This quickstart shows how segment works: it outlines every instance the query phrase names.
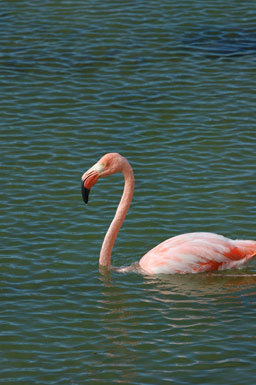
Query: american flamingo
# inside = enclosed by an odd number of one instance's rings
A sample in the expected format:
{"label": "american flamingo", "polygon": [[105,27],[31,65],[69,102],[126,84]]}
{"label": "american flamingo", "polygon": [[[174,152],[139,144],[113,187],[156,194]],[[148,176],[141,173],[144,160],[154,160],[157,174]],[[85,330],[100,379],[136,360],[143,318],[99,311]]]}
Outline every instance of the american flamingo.
{"label": "american flamingo", "polygon": [[217,234],[208,232],[195,232],[179,235],[166,240],[149,251],[137,262],[128,267],[118,268],[111,267],[111,255],[115,240],[127,213],[132,199],[134,188],[134,176],[132,168],[126,158],[117,153],[107,153],[96,164],[83,174],[82,178],[82,194],[84,202],[87,204],[90,190],[99,178],[108,176],[115,173],[122,172],[124,177],[125,184],[123,194],[114,217],[104,239],[101,249],[99,260],[100,265],[122,272],[135,271],[148,274],[196,273],[217,270],[223,270],[233,268],[238,268],[256,256],[256,241],[250,240],[233,240]]}

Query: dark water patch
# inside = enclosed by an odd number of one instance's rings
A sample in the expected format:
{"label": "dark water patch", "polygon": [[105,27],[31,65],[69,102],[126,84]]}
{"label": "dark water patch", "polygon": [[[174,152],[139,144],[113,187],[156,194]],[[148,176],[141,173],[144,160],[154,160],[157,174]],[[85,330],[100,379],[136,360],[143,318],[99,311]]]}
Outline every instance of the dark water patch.
{"label": "dark water patch", "polygon": [[222,30],[216,28],[212,28],[207,30],[203,29],[192,34],[190,33],[188,38],[183,39],[182,43],[185,47],[190,48],[192,54],[198,53],[210,57],[216,58],[240,57],[248,55],[255,55],[256,51],[256,32],[255,28],[239,29],[233,27]]}

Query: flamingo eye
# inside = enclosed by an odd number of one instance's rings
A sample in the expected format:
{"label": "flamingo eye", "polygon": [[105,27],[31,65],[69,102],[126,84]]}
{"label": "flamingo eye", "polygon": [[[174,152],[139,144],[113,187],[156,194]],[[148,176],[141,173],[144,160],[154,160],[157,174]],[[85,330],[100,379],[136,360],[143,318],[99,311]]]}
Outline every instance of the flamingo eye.
{"label": "flamingo eye", "polygon": [[102,171],[107,167],[108,167],[108,163],[106,162],[101,163],[99,165],[100,169],[100,173]]}

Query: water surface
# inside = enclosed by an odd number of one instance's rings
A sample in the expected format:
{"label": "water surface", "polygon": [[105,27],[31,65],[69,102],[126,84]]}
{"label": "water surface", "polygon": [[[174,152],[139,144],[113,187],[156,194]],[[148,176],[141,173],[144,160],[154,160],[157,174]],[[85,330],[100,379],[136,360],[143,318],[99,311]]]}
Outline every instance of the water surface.
{"label": "water surface", "polygon": [[0,14],[1,47],[0,66],[1,191],[2,195],[1,225],[1,345],[0,384],[14,384],[154,384],[255,385],[255,361],[256,269],[254,261],[244,269],[227,273],[156,277],[146,277],[134,274],[101,273],[97,267],[101,243],[122,192],[123,182],[120,174],[101,181],[91,190],[89,206],[85,207],[80,194],[80,175],[106,152],[116,151],[127,157],[134,169],[136,183],[133,203],[114,248],[113,265],[119,266],[135,262],[148,250],[166,238],[189,231],[213,231],[232,238],[255,239],[255,196],[256,56],[255,1],[204,2],[187,0],[177,4],[167,1],[126,1],[118,4],[112,1],[24,1],[3,2]]}

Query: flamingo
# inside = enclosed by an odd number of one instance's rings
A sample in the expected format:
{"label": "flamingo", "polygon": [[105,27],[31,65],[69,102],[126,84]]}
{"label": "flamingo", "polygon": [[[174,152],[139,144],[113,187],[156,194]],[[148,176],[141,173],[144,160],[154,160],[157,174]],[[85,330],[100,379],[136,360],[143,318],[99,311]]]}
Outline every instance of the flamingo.
{"label": "flamingo", "polygon": [[99,260],[99,265],[122,272],[126,272],[133,271],[151,275],[158,274],[175,274],[196,273],[235,268],[239,268],[256,256],[256,241],[252,240],[233,240],[218,234],[207,232],[196,232],[188,233],[172,237],[164,241],[149,251],[138,261],[127,267],[115,268],[111,266],[111,255],[115,240],[131,204],[135,184],[133,171],[131,166],[126,158],[117,153],[106,153],[99,161],[83,174],[81,179],[83,200],[87,205],[90,190],[96,183],[99,178],[108,176],[115,173],[123,173],[125,183],[122,196],[114,217],[106,234],[102,245]]}

